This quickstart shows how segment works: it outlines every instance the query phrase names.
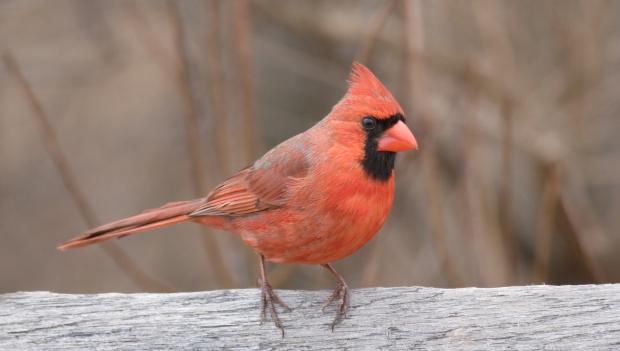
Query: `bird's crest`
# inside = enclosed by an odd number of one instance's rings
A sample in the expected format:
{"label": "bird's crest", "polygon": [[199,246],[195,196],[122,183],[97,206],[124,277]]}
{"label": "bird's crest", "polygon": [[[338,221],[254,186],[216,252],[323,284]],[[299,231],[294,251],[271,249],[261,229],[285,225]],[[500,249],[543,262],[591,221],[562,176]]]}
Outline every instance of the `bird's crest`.
{"label": "bird's crest", "polygon": [[347,92],[340,102],[335,106],[334,111],[345,116],[355,117],[368,116],[373,116],[377,118],[388,118],[393,115],[398,113],[403,114],[402,108],[391,93],[367,67],[360,63],[354,61],[349,78],[349,87]]}

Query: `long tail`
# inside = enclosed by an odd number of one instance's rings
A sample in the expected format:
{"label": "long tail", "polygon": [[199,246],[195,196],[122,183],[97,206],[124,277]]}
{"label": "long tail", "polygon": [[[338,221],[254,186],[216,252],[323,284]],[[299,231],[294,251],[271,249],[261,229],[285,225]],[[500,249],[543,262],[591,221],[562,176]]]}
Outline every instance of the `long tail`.
{"label": "long tail", "polygon": [[167,204],[159,208],[147,210],[140,214],[94,228],[83,233],[79,236],[68,241],[58,246],[58,250],[66,250],[89,245],[114,238],[118,238],[187,221],[191,220],[190,213],[199,208],[203,202],[202,198],[197,200],[175,202]]}

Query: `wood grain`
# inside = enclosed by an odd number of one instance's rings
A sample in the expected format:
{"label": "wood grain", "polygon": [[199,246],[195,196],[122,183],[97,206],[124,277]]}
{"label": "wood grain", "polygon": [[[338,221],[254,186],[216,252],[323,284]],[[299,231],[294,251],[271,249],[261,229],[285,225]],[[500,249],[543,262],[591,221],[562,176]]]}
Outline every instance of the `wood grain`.
{"label": "wood grain", "polygon": [[284,339],[271,322],[259,324],[259,290],[253,289],[165,294],[104,294],[90,295],[58,294],[46,292],[23,292],[0,295],[0,350],[153,350],[168,349],[183,350],[206,349],[251,350],[325,350],[329,349],[366,350],[396,349],[419,350],[620,350],[620,285],[583,285],[579,286],[530,286],[484,289],[479,288],[443,289],[414,287],[361,289],[352,291],[352,302],[349,316],[332,333],[329,328],[335,310],[320,311],[322,303],[330,292],[324,291],[279,291],[280,296],[294,309],[280,314],[287,331]]}

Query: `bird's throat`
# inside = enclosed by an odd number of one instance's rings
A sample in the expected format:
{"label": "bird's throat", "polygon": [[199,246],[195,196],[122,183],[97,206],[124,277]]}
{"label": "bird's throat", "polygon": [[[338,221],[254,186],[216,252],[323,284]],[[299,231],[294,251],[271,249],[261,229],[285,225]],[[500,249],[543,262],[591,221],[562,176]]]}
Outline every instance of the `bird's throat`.
{"label": "bird's throat", "polygon": [[377,151],[377,143],[376,139],[371,139],[366,141],[364,157],[361,163],[365,173],[372,179],[381,182],[386,182],[392,177],[395,161],[396,153],[390,152]]}

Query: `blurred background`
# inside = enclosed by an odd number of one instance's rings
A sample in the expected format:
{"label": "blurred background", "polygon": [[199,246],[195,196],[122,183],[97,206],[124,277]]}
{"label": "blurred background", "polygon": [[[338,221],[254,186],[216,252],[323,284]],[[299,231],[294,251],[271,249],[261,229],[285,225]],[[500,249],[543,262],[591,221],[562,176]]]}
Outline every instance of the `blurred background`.
{"label": "blurred background", "polygon": [[[393,212],[379,235],[359,252],[335,264],[352,287],[414,285],[445,287],[478,286],[482,287],[537,283],[560,284],[618,282],[620,278],[620,141],[620,98],[620,1],[365,1],[351,0],[167,1],[3,0],[0,7],[0,292],[27,290],[82,292],[184,291],[256,287],[257,257],[235,236],[185,224],[114,242],[63,253],[54,247],[87,228],[172,201],[198,197],[279,142],[306,129],[322,118],[346,91],[346,79],[353,59],[368,65],[402,103],[421,150],[400,155],[397,164],[397,195]],[[271,284],[280,288],[329,288],[335,285],[328,273],[315,266],[272,265],[268,265]]]}

